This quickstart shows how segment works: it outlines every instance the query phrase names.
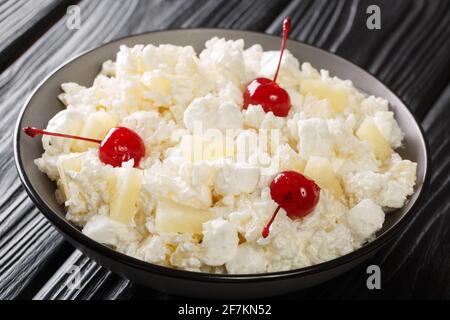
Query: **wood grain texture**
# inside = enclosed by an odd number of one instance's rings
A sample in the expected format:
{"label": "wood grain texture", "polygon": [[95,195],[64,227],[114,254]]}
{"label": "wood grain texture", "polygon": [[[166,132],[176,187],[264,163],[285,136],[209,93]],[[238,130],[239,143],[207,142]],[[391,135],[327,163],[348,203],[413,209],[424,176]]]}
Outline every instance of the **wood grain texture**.
{"label": "wood grain texture", "polygon": [[39,1],[19,0],[14,1],[4,1],[0,3],[0,72],[4,70],[16,59],[51,26],[65,14],[67,6],[78,3],[78,1],[64,0],[43,0]]}
{"label": "wood grain texture", "polygon": [[57,271],[53,275],[49,280],[33,298],[37,300],[46,299],[57,299],[61,300],[78,299],[86,300],[91,299],[99,299],[112,300],[130,298],[133,292],[130,281],[124,280],[108,271],[86,257],[79,251],[74,251],[73,253]]}
{"label": "wood grain texture", "polygon": [[[60,19],[38,39],[0,75],[0,106],[2,113],[0,132],[0,290],[0,299],[26,298],[45,299],[169,299],[173,297],[138,286],[111,273],[69,246],[33,205],[26,195],[18,180],[12,160],[11,131],[21,105],[32,90],[50,71],[75,54],[122,36],[156,29],[198,27],[219,27],[255,30],[280,35],[282,19],[287,15],[291,15],[294,28],[290,37],[327,49],[352,61],[377,75],[403,98],[423,123],[431,148],[433,161],[432,192],[416,217],[392,244],[367,263],[328,283],[284,297],[282,299],[316,298],[394,298],[417,297],[450,298],[450,247],[443,239],[450,237],[450,217],[448,196],[450,189],[449,123],[450,111],[450,1],[326,0],[259,1],[258,7],[251,0],[237,1],[194,0],[148,1],[132,0],[125,2],[110,0],[89,1],[80,1],[82,13],[82,28],[77,31],[67,30],[64,18]],[[365,284],[365,268],[371,264],[380,264],[383,275],[383,291],[368,291]],[[371,4],[378,4],[382,12],[382,29],[371,31],[366,28],[366,8]],[[78,266],[82,271],[81,288],[72,290],[67,285],[73,266]],[[20,17],[16,9],[7,14],[0,13],[0,24]],[[33,11],[38,16],[28,15],[29,22],[39,20],[37,11]],[[13,5],[7,1],[0,3],[0,8]],[[51,3],[44,0],[40,4]]]}

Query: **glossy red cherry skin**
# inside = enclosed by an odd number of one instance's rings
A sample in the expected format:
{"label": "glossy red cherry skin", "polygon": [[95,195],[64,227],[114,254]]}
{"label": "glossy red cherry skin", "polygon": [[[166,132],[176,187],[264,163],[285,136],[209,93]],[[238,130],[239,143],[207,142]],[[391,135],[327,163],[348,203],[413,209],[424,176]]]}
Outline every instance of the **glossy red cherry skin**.
{"label": "glossy red cherry skin", "polygon": [[266,113],[271,112],[276,116],[281,117],[286,117],[290,111],[291,105],[289,94],[274,81],[266,78],[257,78],[247,85],[244,95],[244,104],[243,108],[247,109],[249,105],[261,105],[263,109]]}
{"label": "glossy red cherry skin", "polygon": [[117,127],[111,129],[101,143],[99,150],[99,157],[102,162],[113,166],[114,167],[120,167],[124,161],[125,162],[134,159],[134,167],[138,167],[141,160],[145,155],[145,145],[141,137],[134,131],[125,127]]}
{"label": "glossy red cherry skin", "polygon": [[270,186],[271,197],[279,206],[285,210],[288,216],[292,219],[301,218],[311,213],[318,203],[320,196],[320,188],[316,183],[297,172],[293,171],[286,171],[280,173],[275,177]]}

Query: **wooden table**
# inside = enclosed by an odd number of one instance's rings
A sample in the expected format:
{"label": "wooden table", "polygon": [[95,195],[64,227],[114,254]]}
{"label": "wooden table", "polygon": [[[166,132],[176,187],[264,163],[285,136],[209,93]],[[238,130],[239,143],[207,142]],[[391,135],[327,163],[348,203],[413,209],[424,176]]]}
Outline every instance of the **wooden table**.
{"label": "wooden table", "polygon": [[[294,27],[290,37],[324,48],[348,59],[375,74],[404,99],[423,126],[431,146],[433,169],[429,196],[420,211],[406,229],[387,247],[368,262],[340,277],[320,286],[292,294],[284,298],[450,298],[450,122],[450,2],[446,0],[328,0],[283,0],[279,1],[223,0],[123,1],[105,0],[89,1],[43,0],[37,1],[0,1],[0,134],[0,299],[169,299],[173,297],[141,287],[121,278],[100,266],[69,245],[36,208],[26,194],[18,178],[13,159],[12,140],[13,128],[20,108],[33,89],[49,72],[69,58],[83,51],[122,36],[158,29],[200,27],[216,27],[255,30],[279,35],[282,21],[287,14],[292,17]],[[380,265],[382,274],[382,290],[368,290],[366,286],[366,267],[371,264]],[[69,30],[66,25],[66,7],[75,3],[81,7],[81,29]],[[367,6],[377,4],[381,10],[381,30],[369,30],[366,26]],[[70,291],[64,284],[73,265],[82,268],[82,289]]]}

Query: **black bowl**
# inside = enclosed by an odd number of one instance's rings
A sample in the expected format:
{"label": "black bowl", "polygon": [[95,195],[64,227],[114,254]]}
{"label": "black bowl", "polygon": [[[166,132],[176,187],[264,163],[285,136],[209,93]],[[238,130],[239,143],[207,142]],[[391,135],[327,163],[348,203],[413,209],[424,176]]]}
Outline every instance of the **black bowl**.
{"label": "black bowl", "polygon": [[420,126],[403,102],[379,80],[359,67],[331,53],[296,41],[288,41],[287,47],[301,62],[308,61],[315,67],[329,70],[331,74],[344,79],[350,79],[362,91],[387,99],[405,135],[405,144],[398,152],[405,158],[418,163],[417,182],[414,193],[404,207],[387,215],[383,228],[378,233],[376,239],[353,252],[328,262],[300,269],[280,272],[251,275],[222,275],[182,271],[154,265],[117,252],[85,236],[65,219],[65,210],[55,199],[55,184],[36,168],[33,160],[41,156],[43,151],[40,139],[31,139],[23,135],[20,128],[30,125],[38,127],[46,127],[47,122],[64,107],[57,99],[61,83],[71,81],[90,87],[104,60],[114,59],[120,45],[151,44],[159,44],[192,45],[198,53],[202,50],[205,41],[215,36],[231,39],[244,39],[247,46],[259,43],[267,50],[277,50],[281,40],[277,37],[253,32],[217,29],[187,29],[146,33],[117,40],[80,55],[60,67],[41,83],[28,100],[20,114],[15,131],[14,147],[16,165],[21,179],[31,199],[43,213],[75,247],[102,265],[116,273],[137,283],[171,294],[199,297],[216,298],[251,298],[277,295],[309,287],[339,275],[367,259],[377,252],[405,226],[407,222],[416,212],[428,180],[429,155],[427,145]]}

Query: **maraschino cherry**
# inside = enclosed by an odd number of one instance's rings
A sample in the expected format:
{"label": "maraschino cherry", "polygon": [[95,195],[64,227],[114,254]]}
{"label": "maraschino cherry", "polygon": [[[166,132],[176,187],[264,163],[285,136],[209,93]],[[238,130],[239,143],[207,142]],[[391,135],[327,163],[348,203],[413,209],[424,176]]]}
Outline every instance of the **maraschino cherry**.
{"label": "maraschino cherry", "polygon": [[103,140],[93,139],[85,137],[64,134],[60,133],[50,132],[32,127],[27,127],[22,130],[29,136],[34,137],[40,134],[87,141],[100,144],[99,151],[99,157],[101,161],[114,167],[120,167],[122,163],[134,159],[134,167],[138,167],[141,160],[145,155],[145,145],[141,137],[134,131],[125,127],[116,127],[111,129]]}
{"label": "maraschino cherry", "polygon": [[286,17],[283,23],[283,37],[279,61],[274,78],[273,80],[266,78],[258,78],[249,83],[244,94],[244,103],[243,108],[247,109],[249,105],[261,105],[263,109],[266,113],[271,112],[276,116],[281,117],[286,117],[288,114],[291,107],[291,103],[289,95],[284,89],[279,86],[276,82],[280,68],[283,55],[287,41],[287,37],[291,27],[291,22],[290,17]]}
{"label": "maraschino cherry", "polygon": [[285,210],[289,218],[294,219],[301,218],[311,213],[319,201],[320,193],[320,188],[316,183],[297,172],[293,171],[286,171],[278,174],[270,184],[270,191],[272,199],[278,204],[278,206],[267,225],[263,228],[262,235],[265,239],[269,234],[270,228],[281,207]]}

